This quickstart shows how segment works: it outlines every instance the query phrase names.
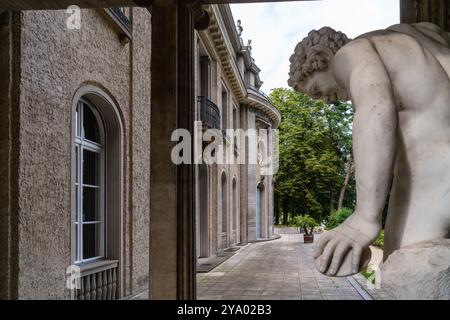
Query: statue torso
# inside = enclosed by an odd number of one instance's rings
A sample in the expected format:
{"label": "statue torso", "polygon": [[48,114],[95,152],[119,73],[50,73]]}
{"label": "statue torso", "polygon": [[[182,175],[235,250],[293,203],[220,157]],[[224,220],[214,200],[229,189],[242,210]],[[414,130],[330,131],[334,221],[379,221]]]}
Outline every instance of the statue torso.
{"label": "statue torso", "polygon": [[450,43],[447,34],[434,25],[426,23],[411,25],[402,24],[393,26],[385,30],[373,32],[360,36],[370,40],[385,66],[391,82],[398,112],[398,129],[397,154],[394,172],[394,179],[389,206],[389,213],[386,230],[386,255],[400,247],[417,242],[450,235]]}

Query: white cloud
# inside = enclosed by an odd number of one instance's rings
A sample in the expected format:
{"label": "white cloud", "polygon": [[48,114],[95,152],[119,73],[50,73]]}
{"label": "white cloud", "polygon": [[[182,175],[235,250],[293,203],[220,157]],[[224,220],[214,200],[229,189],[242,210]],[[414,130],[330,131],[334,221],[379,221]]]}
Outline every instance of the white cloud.
{"label": "white cloud", "polygon": [[262,89],[268,93],[273,87],[287,87],[287,82],[289,67],[289,58],[293,51],[296,44],[300,41],[313,29],[318,29],[324,26],[329,26],[346,34],[352,38],[369,31],[385,28],[399,22],[399,0],[323,0],[321,1],[301,1],[274,3],[232,4],[231,8],[235,20],[241,19],[244,30],[242,36],[246,44],[248,38],[252,40],[252,54],[261,70],[260,76],[264,83]]}

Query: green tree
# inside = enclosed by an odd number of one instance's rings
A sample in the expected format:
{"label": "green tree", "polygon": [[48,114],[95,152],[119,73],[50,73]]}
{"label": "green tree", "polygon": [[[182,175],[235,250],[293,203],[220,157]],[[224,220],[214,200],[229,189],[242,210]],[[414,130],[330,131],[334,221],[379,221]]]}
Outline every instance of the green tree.
{"label": "green tree", "polygon": [[[340,171],[341,186],[338,197],[337,210],[340,210],[344,205],[344,201],[347,200],[345,204],[351,207],[354,207],[355,192],[355,188],[353,176],[352,138],[352,124],[354,112],[351,103],[338,101],[336,103],[328,105],[325,109],[325,113],[329,128],[331,142],[337,150],[339,157],[340,157],[343,170]],[[350,194],[346,197],[345,197],[347,190]],[[331,207],[330,214],[334,211]]]}
{"label": "green tree", "polygon": [[[347,166],[351,152],[351,126],[353,113],[351,105],[347,103],[339,103],[328,105],[321,101],[312,99],[305,95],[289,89],[279,88],[272,90],[270,97],[273,104],[281,111],[282,119],[279,128],[279,154],[280,166],[276,177],[275,190],[276,208],[282,211],[284,224],[288,221],[288,213],[293,216],[307,214],[321,221],[331,213],[338,200],[338,196],[345,180]],[[347,205],[354,202],[352,190],[353,178],[349,177],[347,191],[343,202]],[[279,216],[279,212],[274,213]]]}

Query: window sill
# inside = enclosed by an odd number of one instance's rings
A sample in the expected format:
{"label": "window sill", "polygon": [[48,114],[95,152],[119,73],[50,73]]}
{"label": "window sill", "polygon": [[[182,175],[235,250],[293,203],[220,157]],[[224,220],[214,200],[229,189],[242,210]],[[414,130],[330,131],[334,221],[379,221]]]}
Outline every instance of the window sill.
{"label": "window sill", "polygon": [[96,260],[96,261],[79,264],[78,267],[80,267],[80,271],[82,276],[86,276],[92,274],[104,271],[110,269],[118,267],[118,260]]}

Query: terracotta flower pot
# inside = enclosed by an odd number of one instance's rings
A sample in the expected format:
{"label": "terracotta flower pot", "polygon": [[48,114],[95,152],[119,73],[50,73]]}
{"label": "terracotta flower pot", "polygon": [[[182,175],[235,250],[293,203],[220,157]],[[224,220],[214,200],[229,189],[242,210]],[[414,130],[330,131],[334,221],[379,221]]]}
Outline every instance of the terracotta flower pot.
{"label": "terracotta flower pot", "polygon": [[303,235],[304,241],[304,243],[313,243],[314,241],[314,234],[308,234],[310,235],[305,234]]}

